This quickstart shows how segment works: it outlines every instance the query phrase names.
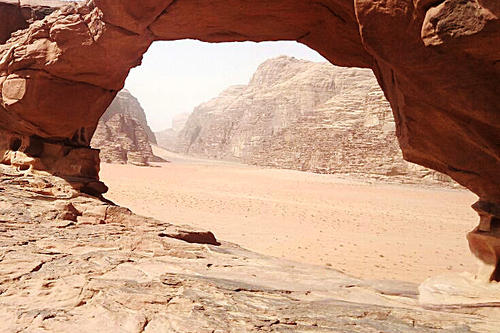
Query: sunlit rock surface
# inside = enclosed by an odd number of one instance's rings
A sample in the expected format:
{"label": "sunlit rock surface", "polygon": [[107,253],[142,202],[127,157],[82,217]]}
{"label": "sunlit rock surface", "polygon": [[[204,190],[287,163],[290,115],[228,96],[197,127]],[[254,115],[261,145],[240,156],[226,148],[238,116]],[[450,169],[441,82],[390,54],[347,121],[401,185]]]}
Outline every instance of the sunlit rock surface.
{"label": "sunlit rock surface", "polygon": [[18,30],[27,28],[32,23],[35,21],[43,18],[65,4],[65,1],[51,0],[5,0],[0,3],[0,43],[4,43],[10,38],[12,33]]}
{"label": "sunlit rock surface", "polygon": [[465,272],[461,274],[451,274],[442,275],[430,278],[423,282],[419,287],[419,303],[426,308],[439,309],[467,308],[484,307],[500,308],[500,284],[496,282],[490,283],[469,273]]}
{"label": "sunlit rock surface", "polygon": [[116,114],[124,114],[129,116],[137,121],[143,128],[147,136],[148,140],[152,143],[156,144],[156,138],[147,121],[146,115],[144,110],[137,98],[131,94],[127,89],[122,89],[117,95],[111,104],[106,111],[102,116],[100,120],[106,122]]}

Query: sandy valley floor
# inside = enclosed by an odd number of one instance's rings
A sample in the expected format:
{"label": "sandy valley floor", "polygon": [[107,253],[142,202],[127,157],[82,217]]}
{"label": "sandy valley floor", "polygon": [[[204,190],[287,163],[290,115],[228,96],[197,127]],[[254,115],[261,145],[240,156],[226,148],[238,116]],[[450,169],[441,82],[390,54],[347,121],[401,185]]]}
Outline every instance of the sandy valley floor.
{"label": "sandy valley floor", "polygon": [[468,249],[465,234],[477,224],[478,218],[470,206],[477,198],[467,191],[435,188],[421,188],[409,185],[370,184],[329,175],[322,175],[286,170],[267,169],[231,163],[186,158],[156,149],[156,154],[168,159],[172,163],[161,163],[155,168],[102,164],[101,177],[110,188],[106,197],[120,205],[128,207],[137,213],[177,224],[186,224],[210,230],[220,239],[230,241],[257,252],[299,261],[331,266],[353,275],[369,279],[394,279],[419,282],[430,276],[449,271],[475,271],[475,263]]}

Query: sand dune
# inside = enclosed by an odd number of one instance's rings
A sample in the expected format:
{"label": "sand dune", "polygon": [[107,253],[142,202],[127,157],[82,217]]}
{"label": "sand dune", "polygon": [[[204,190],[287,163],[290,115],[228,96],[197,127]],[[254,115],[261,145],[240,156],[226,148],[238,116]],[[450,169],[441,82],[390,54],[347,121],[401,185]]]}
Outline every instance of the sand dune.
{"label": "sand dune", "polygon": [[103,164],[101,168],[101,176],[111,189],[106,197],[140,214],[179,224],[188,224],[213,231],[218,238],[237,243],[244,247],[258,252],[303,262],[327,265],[357,276],[369,279],[394,279],[419,282],[431,276],[450,271],[475,271],[475,263],[468,249],[465,234],[477,224],[477,216],[469,207],[477,198],[468,191],[389,184],[371,184],[367,181],[287,170],[267,169],[233,163],[204,160],[180,156],[156,148],[155,153],[172,162],[157,164],[156,168]]}

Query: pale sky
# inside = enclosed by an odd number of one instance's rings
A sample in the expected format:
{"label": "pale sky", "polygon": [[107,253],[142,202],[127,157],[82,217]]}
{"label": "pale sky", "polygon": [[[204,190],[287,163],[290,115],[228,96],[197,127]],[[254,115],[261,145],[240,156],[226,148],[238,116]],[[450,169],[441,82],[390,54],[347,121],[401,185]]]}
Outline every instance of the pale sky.
{"label": "pale sky", "polygon": [[247,84],[258,65],[268,59],[282,55],[292,56],[297,58],[320,62],[326,60],[316,52],[304,45],[294,42],[268,42],[258,43],[250,42],[210,44],[192,40],[183,40],[167,42],[155,42],[144,56],[142,65],[132,70],[126,82],[125,86],[140,102],[146,113],[149,125],[155,132],[171,127],[171,119],[175,114],[192,111],[194,107],[217,96],[221,92],[229,86],[237,84]]}

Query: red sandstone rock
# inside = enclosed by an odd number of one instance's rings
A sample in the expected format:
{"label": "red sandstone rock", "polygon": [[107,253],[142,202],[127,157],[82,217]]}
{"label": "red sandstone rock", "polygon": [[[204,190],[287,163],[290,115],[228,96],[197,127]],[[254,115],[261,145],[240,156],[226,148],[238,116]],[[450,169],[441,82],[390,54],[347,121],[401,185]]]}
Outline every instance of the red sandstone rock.
{"label": "red sandstone rock", "polygon": [[14,32],[20,29],[24,29],[28,27],[30,23],[40,19],[56,10],[66,3],[62,1],[52,0],[47,1],[37,0],[24,0],[20,1],[16,0],[3,0],[0,4],[0,43],[3,43],[10,38],[12,32]]}
{"label": "red sandstone rock", "polygon": [[[427,0],[404,0],[266,1],[260,0],[249,2],[239,0],[163,1],[150,0],[139,6],[132,1],[100,0],[79,5],[71,4],[40,21],[32,23],[27,30],[16,32],[0,49],[0,129],[24,137],[38,136],[46,143],[62,145],[67,142],[79,149],[86,149],[99,118],[121,88],[130,68],[139,64],[142,56],[153,40],[192,38],[213,42],[250,40],[256,41],[285,39],[301,41],[317,50],[333,63],[346,66],[372,67],[391,105],[396,121],[398,139],[405,159],[445,173],[477,194],[481,201],[496,207],[500,206],[500,114],[498,110],[500,79],[498,2],[491,0],[449,0],[434,2]],[[2,30],[10,32],[23,26],[18,22],[6,29],[11,22],[1,21]],[[65,156],[55,154],[53,162],[39,167],[50,170]],[[1,151],[10,154],[9,143],[1,145]],[[76,167],[76,171],[86,172],[89,167]]]}
{"label": "red sandstone rock", "polygon": [[74,206],[72,203],[62,202],[58,202],[60,203],[56,203],[55,208],[56,209],[58,213],[56,217],[56,220],[60,220],[71,221],[76,222],[78,217],[82,215]]}
{"label": "red sandstone rock", "polygon": [[124,114],[129,116],[137,121],[143,128],[149,142],[156,144],[156,138],[147,121],[146,115],[140,103],[136,97],[131,94],[128,90],[124,89],[119,92],[111,104],[101,118],[102,121],[106,122],[116,114]]}

